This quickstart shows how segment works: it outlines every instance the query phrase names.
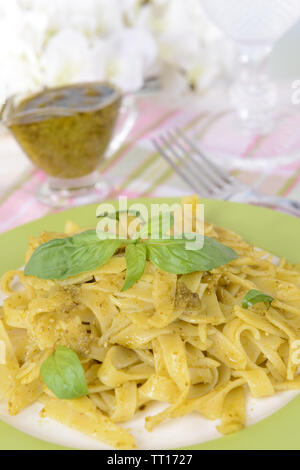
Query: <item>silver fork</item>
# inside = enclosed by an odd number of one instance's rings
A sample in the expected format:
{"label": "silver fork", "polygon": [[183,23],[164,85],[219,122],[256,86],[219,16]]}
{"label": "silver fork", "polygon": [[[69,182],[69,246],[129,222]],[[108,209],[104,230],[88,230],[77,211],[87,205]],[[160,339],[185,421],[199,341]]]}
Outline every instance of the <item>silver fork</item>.
{"label": "silver fork", "polygon": [[175,131],[169,131],[164,135],[153,139],[153,143],[155,147],[162,156],[179,176],[200,196],[206,198],[213,198],[273,207],[277,207],[296,216],[300,217],[300,202],[282,197],[275,197],[262,195],[254,189],[233,177],[223,169],[213,163],[198,146],[180,130],[176,129]]}

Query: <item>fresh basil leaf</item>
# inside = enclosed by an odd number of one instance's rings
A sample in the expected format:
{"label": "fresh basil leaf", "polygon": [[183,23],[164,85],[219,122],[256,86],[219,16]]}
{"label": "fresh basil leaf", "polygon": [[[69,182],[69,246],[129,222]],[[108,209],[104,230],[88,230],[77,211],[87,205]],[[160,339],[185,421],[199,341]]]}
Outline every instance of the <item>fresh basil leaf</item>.
{"label": "fresh basil leaf", "polygon": [[58,346],[56,350],[48,359],[44,361],[41,367],[41,376],[42,380],[46,385],[55,395],[58,399],[72,399],[79,398],[86,395],[88,391],[83,368],[76,353],[70,349],[64,346]]}
{"label": "fresh basil leaf", "polygon": [[204,242],[203,247],[199,250],[188,250],[185,248],[186,240],[167,240],[166,243],[151,243],[152,239],[146,242],[147,250],[147,258],[161,270],[176,274],[185,274],[197,271],[208,271],[219,266],[226,264],[238,257],[237,253],[232,249],[209,237],[204,237]]}
{"label": "fresh basil leaf", "polygon": [[146,261],[146,247],[143,243],[138,243],[133,245],[128,245],[126,248],[126,269],[127,267],[125,283],[122,288],[122,292],[128,289],[140,279],[144,272]]}
{"label": "fresh basil leaf", "polygon": [[242,306],[244,309],[248,309],[248,307],[251,307],[256,304],[262,302],[266,305],[267,309],[269,309],[274,298],[258,290],[254,289],[253,289],[248,291],[248,292],[245,296],[242,302]]}
{"label": "fresh basil leaf", "polygon": [[175,235],[177,236],[171,235],[167,237],[169,238],[165,239],[154,239],[150,238],[144,241],[147,245],[161,245],[165,246],[170,245],[182,245],[185,247],[187,242],[196,241],[194,240],[199,239],[204,242],[205,238],[209,238],[210,237],[205,237],[199,234],[190,232],[191,233],[184,233]]}
{"label": "fresh basil leaf", "polygon": [[34,251],[25,268],[25,275],[35,276],[41,279],[49,279],[62,280],[81,273],[96,269],[103,265],[111,258],[118,248],[124,244],[124,240],[113,239],[99,240],[95,230],[89,230],[73,236],[60,239],[53,239],[46,243],[41,245]]}

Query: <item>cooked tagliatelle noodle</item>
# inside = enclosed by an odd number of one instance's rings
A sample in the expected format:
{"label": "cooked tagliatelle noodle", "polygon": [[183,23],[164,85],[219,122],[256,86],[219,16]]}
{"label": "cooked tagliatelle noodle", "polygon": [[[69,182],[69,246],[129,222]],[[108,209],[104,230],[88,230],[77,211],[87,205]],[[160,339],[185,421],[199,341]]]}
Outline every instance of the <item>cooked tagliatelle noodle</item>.
{"label": "cooked tagliatelle noodle", "polygon": [[[195,412],[211,420],[219,419],[218,430],[224,435],[244,428],[246,419],[245,406],[248,391],[254,397],[267,397],[279,391],[300,388],[300,380],[293,354],[293,343],[300,338],[300,265],[295,267],[282,258],[276,267],[270,255],[251,246],[238,235],[226,229],[205,223],[205,231],[207,235],[234,249],[240,256],[228,264],[210,271],[179,275],[162,272],[147,260],[145,272],[140,280],[125,292],[121,292],[126,270],[125,254],[120,250],[101,268],[62,281],[42,280],[32,276],[25,276],[22,271],[7,271],[2,280],[2,290],[6,296],[0,315],[0,400],[8,399],[9,414],[14,415],[38,400],[43,404],[42,415],[52,418],[116,448],[123,449],[135,449],[134,439],[126,427],[126,422],[152,402],[163,402],[167,406],[159,414],[147,417],[145,425],[149,432],[163,421]],[[82,398],[67,400],[57,399],[40,379],[40,366],[59,345],[64,345],[76,352],[84,369],[89,394]],[[250,289],[258,289],[274,298],[269,309],[262,301],[246,309],[242,308],[242,300]],[[48,240],[66,235],[44,232],[40,237],[31,239],[26,257],[26,262],[36,247]],[[68,223],[66,228],[67,236],[81,230],[74,223]]]}

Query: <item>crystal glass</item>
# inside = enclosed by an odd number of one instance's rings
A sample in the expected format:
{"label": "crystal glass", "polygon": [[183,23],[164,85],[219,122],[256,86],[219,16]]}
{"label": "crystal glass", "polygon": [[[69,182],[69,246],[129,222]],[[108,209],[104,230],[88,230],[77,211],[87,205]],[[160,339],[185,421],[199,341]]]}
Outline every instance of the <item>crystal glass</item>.
{"label": "crystal glass", "polygon": [[96,202],[106,197],[109,192],[109,183],[102,178],[99,167],[103,160],[118,150],[131,130],[137,118],[137,110],[134,97],[130,95],[122,96],[121,92],[110,84],[102,82],[91,82],[50,89],[28,96],[23,94],[13,96],[7,100],[2,116],[2,122],[10,131],[34,165],[41,169],[47,176],[46,180],[38,190],[37,196],[43,203],[56,207],[62,207],[78,205]]}
{"label": "crystal glass", "polygon": [[[240,158],[243,153],[247,137],[243,139],[242,132],[257,136],[267,135],[271,137],[273,132],[278,141],[280,133],[292,133],[293,114],[297,111],[290,105],[281,106],[276,84],[272,82],[267,74],[265,65],[275,42],[300,18],[300,0],[200,0],[206,13],[219,29],[237,45],[237,64],[234,82],[230,89],[230,107],[234,108],[232,113],[228,107],[227,112],[222,114],[225,132],[238,138],[242,144],[229,153],[222,149],[222,135],[215,151],[215,157],[222,163],[232,163],[236,166],[251,168],[251,162]],[[296,152],[292,153],[285,148],[281,150],[277,149],[267,155],[262,152],[255,160],[262,167],[282,163],[288,163],[297,158]],[[286,135],[282,136],[286,139]]]}

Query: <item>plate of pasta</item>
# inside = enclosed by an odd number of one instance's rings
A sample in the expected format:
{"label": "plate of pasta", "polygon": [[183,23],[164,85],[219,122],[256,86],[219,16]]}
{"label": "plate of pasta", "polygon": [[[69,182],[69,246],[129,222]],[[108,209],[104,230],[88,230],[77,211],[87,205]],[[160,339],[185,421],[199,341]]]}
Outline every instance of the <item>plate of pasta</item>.
{"label": "plate of pasta", "polygon": [[[299,369],[300,359],[300,220],[262,208],[220,201],[204,200],[205,216],[201,248],[186,251],[186,239],[181,240],[171,231],[167,240],[161,234],[161,219],[151,221],[152,228],[158,222],[159,238],[155,239],[144,231],[142,237],[115,239],[106,235],[101,238],[96,230],[96,205],[79,208],[52,215],[0,235],[1,257],[0,360],[0,449],[14,448],[143,449],[193,448],[197,449],[296,448],[300,427]],[[195,196],[182,199],[146,199],[135,201],[149,206],[152,202],[195,206],[198,201]],[[120,217],[102,213],[120,226]]]}

